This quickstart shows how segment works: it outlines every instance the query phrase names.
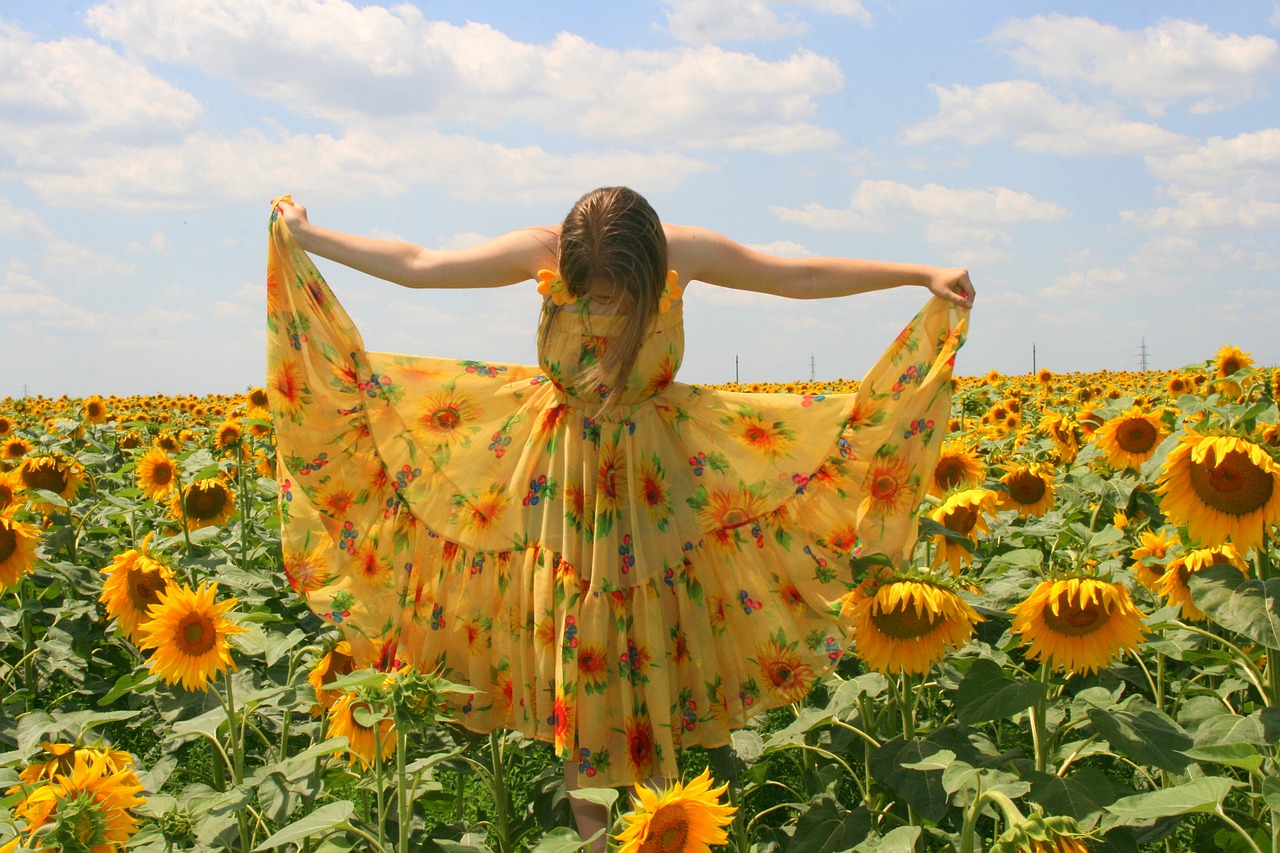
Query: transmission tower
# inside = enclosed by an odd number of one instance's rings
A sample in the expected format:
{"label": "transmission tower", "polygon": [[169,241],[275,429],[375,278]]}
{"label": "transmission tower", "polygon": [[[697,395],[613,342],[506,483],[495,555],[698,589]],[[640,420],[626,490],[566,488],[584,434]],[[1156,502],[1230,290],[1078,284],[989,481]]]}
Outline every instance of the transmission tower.
{"label": "transmission tower", "polygon": [[811,371],[811,381],[814,381],[816,376],[816,364],[815,357],[813,353],[811,353],[810,365]]}
{"label": "transmission tower", "polygon": [[1145,337],[1142,337],[1139,349],[1139,362],[1141,371],[1146,372],[1148,369],[1148,353],[1149,349],[1145,342]]}

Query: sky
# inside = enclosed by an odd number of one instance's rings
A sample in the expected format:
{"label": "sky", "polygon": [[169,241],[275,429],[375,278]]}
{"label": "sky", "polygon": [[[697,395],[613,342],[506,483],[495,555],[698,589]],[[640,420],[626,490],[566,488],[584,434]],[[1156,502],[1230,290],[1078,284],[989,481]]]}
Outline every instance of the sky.
{"label": "sky", "polygon": [[[557,223],[585,190],[624,183],[646,195],[667,222],[707,227],[757,249],[785,256],[834,255],[967,267],[979,293],[957,373],[1156,369],[1202,362],[1227,343],[1250,352],[1260,365],[1280,365],[1280,12],[1276,0],[1080,2],[1028,0],[751,0],[368,2],[361,0],[0,0],[0,396],[237,392],[263,383],[266,228],[272,197],[291,192],[318,225],[437,248],[464,247],[515,228]],[[686,291],[686,382],[858,379],[927,298],[919,287],[822,301],[788,300],[694,283]],[[539,298],[532,283],[475,291],[411,291],[320,260],[319,267],[373,350],[532,364]]]}

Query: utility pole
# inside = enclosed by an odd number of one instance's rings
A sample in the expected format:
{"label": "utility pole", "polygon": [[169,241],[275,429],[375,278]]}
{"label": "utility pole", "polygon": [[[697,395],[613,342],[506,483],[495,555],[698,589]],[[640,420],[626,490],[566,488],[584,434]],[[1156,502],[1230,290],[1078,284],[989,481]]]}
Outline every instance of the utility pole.
{"label": "utility pole", "polygon": [[810,365],[811,369],[811,381],[814,381],[816,376],[816,364],[815,357],[813,353],[811,353]]}
{"label": "utility pole", "polygon": [[1036,345],[1033,341],[1032,350],[1032,373],[1033,375],[1037,373],[1036,352]]}
{"label": "utility pole", "polygon": [[1148,348],[1145,342],[1145,337],[1143,335],[1139,349],[1140,357],[1140,367],[1141,371],[1146,372],[1148,369]]}
{"label": "utility pole", "polygon": [[739,356],[735,353],[735,385],[740,385],[739,370]]}

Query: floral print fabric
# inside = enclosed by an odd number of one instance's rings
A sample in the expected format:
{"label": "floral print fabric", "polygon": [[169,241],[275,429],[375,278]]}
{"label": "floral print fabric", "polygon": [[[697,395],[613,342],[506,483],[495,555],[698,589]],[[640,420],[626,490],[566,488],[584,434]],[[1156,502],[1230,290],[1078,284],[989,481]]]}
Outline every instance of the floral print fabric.
{"label": "floral print fabric", "polygon": [[365,352],[359,333],[282,220],[273,214],[268,256],[268,386],[277,432],[284,563],[288,581],[322,619],[340,629],[359,661],[388,667],[408,663],[476,689],[452,704],[457,721],[479,732],[505,727],[551,743],[588,784],[621,785],[655,776],[675,777],[679,749],[726,744],[731,732],[765,709],[801,699],[846,650],[848,634],[840,618],[854,556],[880,552],[902,560],[916,542],[916,513],[946,430],[954,355],[964,338],[965,312],[937,299],[930,301],[879,359],[855,394],[802,396],[721,392],[675,382],[683,351],[682,303],[659,315],[615,406],[600,414],[600,388],[579,388],[574,381],[603,354],[622,320],[545,307],[537,367]]}

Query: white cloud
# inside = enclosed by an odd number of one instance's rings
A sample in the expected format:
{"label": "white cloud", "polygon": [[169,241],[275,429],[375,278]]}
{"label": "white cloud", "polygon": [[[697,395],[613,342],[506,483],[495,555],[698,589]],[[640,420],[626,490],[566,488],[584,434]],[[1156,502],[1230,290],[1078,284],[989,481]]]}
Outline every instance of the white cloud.
{"label": "white cloud", "polygon": [[1148,167],[1154,175],[1182,189],[1218,189],[1247,186],[1273,194],[1280,194],[1280,128],[1269,128],[1260,131],[1243,133],[1234,137],[1213,137],[1194,150],[1168,156],[1155,156],[1148,158]]}
{"label": "white cloud", "polygon": [[45,267],[49,271],[81,278],[113,275],[118,276],[131,274],[135,269],[133,265],[122,261],[112,255],[99,252],[66,240],[56,238],[49,241],[45,250]]}
{"label": "white cloud", "polygon": [[1116,108],[1105,105],[1062,100],[1037,82],[1016,79],[973,87],[962,85],[931,87],[940,102],[937,115],[906,129],[904,139],[910,145],[950,138],[971,146],[1004,137],[1012,138],[1017,146],[1029,151],[1065,155],[1157,154],[1170,155],[1191,149],[1193,143],[1184,137],[1153,124],[1126,120]]}
{"label": "white cloud", "polygon": [[893,219],[903,217],[918,218],[957,225],[973,226],[1059,220],[1070,215],[1064,207],[1003,187],[976,189],[954,189],[931,183],[918,188],[890,180],[865,180],[859,185],[848,207],[836,209],[814,204],[798,209],[775,207],[773,212],[785,220],[828,229],[884,230],[889,228]]}
{"label": "white cloud", "polygon": [[29,209],[17,207],[10,199],[0,197],[0,234],[45,241],[53,239],[52,232],[37,213]]}
{"label": "white cloud", "polygon": [[799,36],[809,31],[809,25],[792,11],[779,16],[777,7],[799,7],[849,18],[862,25],[871,25],[871,15],[859,0],[753,0],[667,0],[665,11],[669,30],[674,37],[687,43],[703,43],[736,40],[775,39]]}
{"label": "white cloud", "polygon": [[1143,30],[1125,30],[1084,17],[1053,15],[1010,21],[994,31],[992,37],[1019,65],[1044,77],[1068,83],[1080,82],[1113,92],[1117,97],[1142,104],[1157,114],[1169,103],[1191,99],[1193,111],[1210,111],[1258,96],[1262,78],[1280,68],[1280,45],[1266,36],[1223,35],[1211,31],[1205,23],[1167,18]]}
{"label": "white cloud", "polygon": [[778,61],[708,45],[671,50],[614,50],[562,32],[547,45],[519,42],[487,24],[430,21],[411,5],[356,7],[344,0],[292,0],[264,5],[256,0],[194,0],[177,8],[165,0],[110,0],[90,9],[85,20],[100,34],[148,57],[195,66],[204,72],[236,81],[254,94],[276,100],[292,110],[353,125],[415,116],[479,129],[530,124],[554,134],[574,133],[598,140],[677,147],[731,147],[783,152],[828,147],[836,140],[833,132],[804,123],[816,112],[815,97],[839,91],[844,82],[836,62],[801,49]]}
{"label": "white cloud", "polygon": [[1280,202],[1254,198],[1242,199],[1233,195],[1220,195],[1208,192],[1192,192],[1181,196],[1174,205],[1167,205],[1141,211],[1129,210],[1120,212],[1122,221],[1145,229],[1195,232],[1210,229],[1229,229],[1233,228],[1256,229],[1280,227]]}

